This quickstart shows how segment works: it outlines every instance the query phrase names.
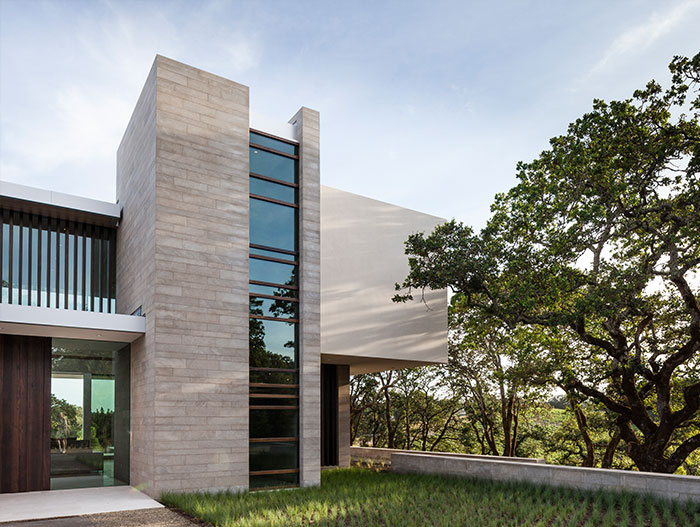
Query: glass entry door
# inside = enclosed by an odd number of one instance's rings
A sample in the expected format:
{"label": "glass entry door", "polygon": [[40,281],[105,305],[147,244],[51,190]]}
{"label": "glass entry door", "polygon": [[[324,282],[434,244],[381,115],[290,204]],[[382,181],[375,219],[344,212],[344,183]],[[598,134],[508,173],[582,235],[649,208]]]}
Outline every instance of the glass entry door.
{"label": "glass entry door", "polygon": [[129,483],[130,361],[129,344],[85,340],[53,339],[51,359],[51,436],[50,447],[51,469],[51,489],[58,489],[123,485]]}

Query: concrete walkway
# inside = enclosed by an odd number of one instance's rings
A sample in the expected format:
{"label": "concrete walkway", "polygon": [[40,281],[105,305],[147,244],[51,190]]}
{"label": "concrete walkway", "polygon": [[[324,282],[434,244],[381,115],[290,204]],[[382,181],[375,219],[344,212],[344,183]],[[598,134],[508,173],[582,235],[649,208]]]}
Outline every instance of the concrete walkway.
{"label": "concrete walkway", "polygon": [[0,523],[4,527],[197,527],[202,524],[195,524],[180,514],[166,508],[116,512],[54,519],[33,520],[21,522]]}
{"label": "concrete walkway", "polygon": [[105,513],[109,512],[164,508],[161,504],[144,494],[128,486],[42,491],[5,494],[0,494],[0,522],[12,522]]}

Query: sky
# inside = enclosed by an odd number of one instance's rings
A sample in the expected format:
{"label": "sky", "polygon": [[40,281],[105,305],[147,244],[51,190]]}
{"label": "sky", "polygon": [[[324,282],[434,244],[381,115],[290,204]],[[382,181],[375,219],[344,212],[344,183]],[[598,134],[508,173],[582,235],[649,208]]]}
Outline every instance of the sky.
{"label": "sky", "polygon": [[506,191],[516,183],[516,162],[533,160],[548,144],[549,138],[564,133],[568,124],[590,109],[594,98],[623,99],[652,78],[668,83],[667,65],[674,55],[692,56],[700,50],[700,0],[474,1],[265,1],[66,1],[0,0],[0,179],[114,202],[116,150],[155,55],[161,54],[249,86],[252,112],[284,123],[303,105],[321,112],[321,183],[449,219],[455,218],[479,229],[487,221],[494,194]]}

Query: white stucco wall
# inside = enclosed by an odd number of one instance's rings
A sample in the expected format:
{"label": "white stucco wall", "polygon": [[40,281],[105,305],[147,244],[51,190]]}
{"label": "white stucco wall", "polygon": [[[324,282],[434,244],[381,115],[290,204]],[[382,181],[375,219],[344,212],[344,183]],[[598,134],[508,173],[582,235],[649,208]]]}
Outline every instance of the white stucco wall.
{"label": "white stucco wall", "polygon": [[418,232],[428,233],[444,219],[328,187],[321,186],[321,344],[322,362],[350,364],[352,374],[430,363],[447,362],[447,290],[426,291],[425,298],[427,306],[418,299],[404,304],[393,303],[394,283],[403,281],[409,269],[404,243],[410,234]]}

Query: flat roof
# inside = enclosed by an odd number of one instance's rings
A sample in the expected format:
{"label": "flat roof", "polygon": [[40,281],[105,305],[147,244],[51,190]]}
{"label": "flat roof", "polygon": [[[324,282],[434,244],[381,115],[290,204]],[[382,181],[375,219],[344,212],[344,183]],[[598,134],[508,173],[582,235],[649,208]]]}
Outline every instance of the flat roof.
{"label": "flat roof", "polygon": [[64,219],[114,227],[118,225],[121,215],[121,208],[119,204],[92,199],[4,181],[0,181],[0,199],[3,207],[24,212],[47,215]]}

